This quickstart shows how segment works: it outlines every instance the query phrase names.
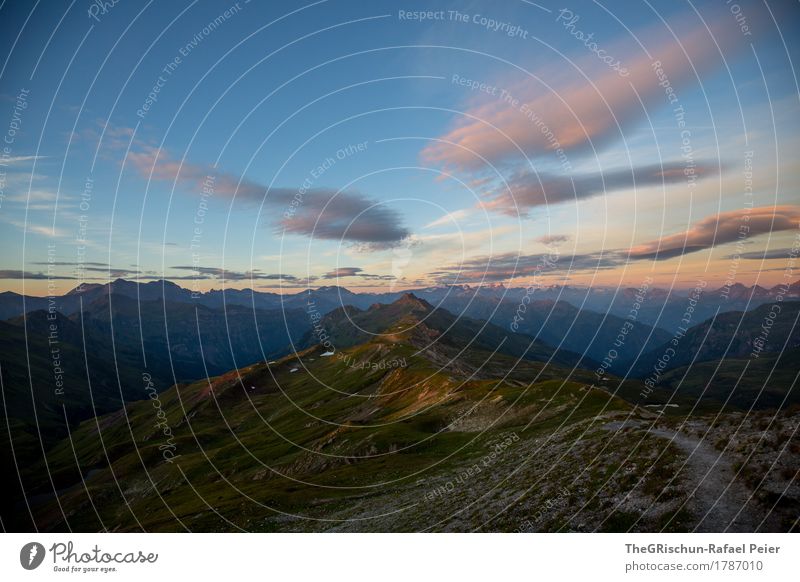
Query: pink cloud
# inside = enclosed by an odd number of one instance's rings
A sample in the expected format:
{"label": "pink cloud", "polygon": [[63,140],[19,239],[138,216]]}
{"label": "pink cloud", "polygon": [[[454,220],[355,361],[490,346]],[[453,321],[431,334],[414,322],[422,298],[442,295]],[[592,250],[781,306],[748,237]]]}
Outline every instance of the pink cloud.
{"label": "pink cloud", "polygon": [[220,172],[209,166],[187,162],[182,163],[172,158],[166,150],[147,146],[138,151],[130,151],[127,157],[128,162],[136,169],[143,178],[156,180],[175,183],[201,193],[203,185],[209,176],[213,177],[213,194],[231,198],[235,196],[247,199],[256,200],[262,200],[266,193],[266,187],[260,185],[227,173]]}
{"label": "pink cloud", "polygon": [[[713,35],[696,18],[691,22],[671,22],[672,29],[680,32],[680,43],[667,34],[663,26],[649,31],[641,31],[637,38],[648,47],[652,59],[632,40],[609,48],[609,53],[620,54],[629,74],[624,76],[591,58],[582,58],[576,64],[589,80],[576,73],[566,61],[558,62],[559,66],[576,80],[550,88],[530,76],[497,85],[508,90],[509,99],[490,97],[490,101],[467,109],[468,117],[462,118],[455,127],[423,150],[422,158],[428,162],[467,168],[481,167],[484,163],[478,156],[494,161],[521,156],[520,149],[528,156],[537,156],[560,149],[566,152],[620,137],[627,127],[642,120],[648,111],[674,105],[669,103],[663,76],[659,77],[658,69],[662,70],[670,86],[677,95],[704,73],[722,64],[717,47],[728,57],[741,43],[734,26],[719,26],[719,30],[712,29]],[[535,72],[546,80],[564,75],[560,73]],[[509,103],[512,98],[518,100],[517,104]]]}
{"label": "pink cloud", "polygon": [[796,230],[800,224],[800,206],[784,205],[729,211],[710,216],[694,224],[686,231],[666,236],[628,249],[630,258],[663,260],[738,240],[744,237],[752,237],[762,234],[786,230]]}
{"label": "pink cloud", "polygon": [[[520,172],[508,178],[503,186],[493,190],[480,205],[485,208],[513,216],[524,215],[532,208],[577,201],[609,194],[616,191],[637,188],[644,188],[686,182],[687,178],[685,162],[673,162],[657,165],[609,170],[603,173],[585,174],[576,174],[568,176],[546,173]],[[701,160],[692,167],[692,176],[699,180],[718,174],[718,164]]]}

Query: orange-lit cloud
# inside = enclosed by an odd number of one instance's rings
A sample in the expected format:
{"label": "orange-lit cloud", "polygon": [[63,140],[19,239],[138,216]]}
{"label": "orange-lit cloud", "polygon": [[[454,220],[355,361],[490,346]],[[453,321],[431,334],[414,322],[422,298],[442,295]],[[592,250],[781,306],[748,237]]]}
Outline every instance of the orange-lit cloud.
{"label": "orange-lit cloud", "polygon": [[674,162],[657,165],[612,170],[601,173],[579,174],[568,176],[545,173],[520,172],[509,178],[503,186],[491,194],[481,205],[485,208],[513,216],[526,214],[527,210],[531,208],[587,199],[617,191],[636,188],[644,188],[686,182],[690,178],[699,180],[718,174],[719,163],[700,161],[687,168],[685,162]]}
{"label": "orange-lit cloud", "polygon": [[800,224],[800,206],[790,205],[784,205],[729,211],[710,216],[696,223],[687,231],[663,237],[631,248],[628,252],[631,259],[646,259],[663,260],[746,238],[772,232],[797,229]]}
{"label": "orange-lit cloud", "polygon": [[[649,56],[632,39],[615,48],[613,53],[629,55],[623,61],[630,75],[624,76],[591,60],[580,59],[575,65],[580,71],[572,70],[573,64],[562,60],[557,66],[567,69],[573,80],[549,88],[531,76],[496,84],[508,92],[471,108],[452,130],[423,150],[422,158],[428,162],[467,168],[479,168],[484,164],[479,155],[492,162],[511,157],[536,156],[561,150],[565,153],[622,137],[629,126],[644,119],[649,111],[679,105],[668,100],[667,85],[678,95],[702,74],[722,65],[719,50],[727,57],[743,43],[733,26],[712,27],[713,36],[696,18],[691,21],[671,23],[673,30],[680,30],[680,41],[667,34],[663,25],[651,31],[638,31],[638,38],[648,48]],[[541,78],[553,78],[559,75],[540,72]],[[717,24],[709,19],[710,27]]]}

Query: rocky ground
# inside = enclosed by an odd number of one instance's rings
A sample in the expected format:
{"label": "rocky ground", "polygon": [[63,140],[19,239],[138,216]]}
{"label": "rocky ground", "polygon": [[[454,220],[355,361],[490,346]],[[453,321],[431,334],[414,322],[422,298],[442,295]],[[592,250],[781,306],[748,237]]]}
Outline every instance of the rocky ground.
{"label": "rocky ground", "polygon": [[[263,522],[293,531],[678,531],[719,532],[788,531],[796,528],[800,505],[798,424],[800,413],[729,414],[722,417],[698,417],[686,422],[643,411],[631,414],[613,413],[585,420],[547,436],[525,439],[525,429],[507,432],[506,439],[488,439],[467,462],[460,461],[413,481],[381,487],[343,502],[316,507],[303,519],[281,516]],[[498,450],[497,443],[511,442]]]}

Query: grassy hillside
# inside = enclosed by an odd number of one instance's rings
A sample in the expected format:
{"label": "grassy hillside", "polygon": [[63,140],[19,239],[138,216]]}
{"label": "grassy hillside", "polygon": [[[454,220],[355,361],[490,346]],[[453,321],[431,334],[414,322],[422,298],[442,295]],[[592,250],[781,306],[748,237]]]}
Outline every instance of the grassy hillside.
{"label": "grassy hillside", "polygon": [[[60,491],[59,506],[44,485],[37,490],[36,521],[45,529],[157,531],[262,531],[577,530],[686,530],[698,525],[704,509],[688,499],[699,470],[682,447],[663,435],[680,433],[676,422],[592,387],[589,374],[527,361],[474,349],[470,357],[486,362],[480,378],[455,368],[443,368],[410,344],[389,335],[341,350],[331,357],[320,345],[269,364],[262,363],[203,382],[177,386],[160,395],[159,401],[128,404],[124,410],[85,422],[49,454],[50,469]],[[770,529],[786,528],[786,513],[798,507],[793,496],[769,520]],[[786,430],[783,419],[774,430]],[[754,504],[754,516],[765,510]]]}

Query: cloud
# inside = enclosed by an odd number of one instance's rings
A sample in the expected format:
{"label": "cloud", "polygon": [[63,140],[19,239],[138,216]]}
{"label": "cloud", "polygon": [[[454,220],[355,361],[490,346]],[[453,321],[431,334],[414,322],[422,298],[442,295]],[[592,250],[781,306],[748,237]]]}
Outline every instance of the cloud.
{"label": "cloud", "polygon": [[[172,266],[171,269],[193,271],[197,276],[185,278],[195,279],[212,278],[222,280],[234,281],[245,280],[276,280],[297,281],[297,278],[291,275],[283,274],[266,274],[257,269],[250,271],[241,272],[228,270],[214,267],[190,266]],[[177,279],[180,277],[170,277],[169,278]]]}
{"label": "cloud", "polygon": [[0,164],[7,166],[12,165],[21,165],[32,161],[36,161],[47,158],[47,156],[27,155],[21,156],[14,156],[0,157]]}
{"label": "cloud", "polygon": [[474,209],[461,209],[452,212],[448,212],[439,218],[427,224],[424,228],[432,228],[445,225],[449,225],[451,222],[457,224],[459,220],[461,220],[468,216]]}
{"label": "cloud", "polygon": [[102,267],[106,267],[110,266],[106,263],[100,262],[85,262],[81,263],[77,262],[70,262],[56,261],[54,262],[41,261],[29,263],[35,265],[43,265],[66,266],[81,266]]}
{"label": "cloud", "polygon": [[206,188],[216,196],[231,198],[235,197],[250,201],[262,201],[266,193],[266,187],[224,172],[220,172],[209,166],[176,160],[165,150],[149,146],[145,146],[138,150],[129,152],[127,160],[139,173],[143,178],[172,183],[185,187],[199,195]]}
{"label": "cloud", "polygon": [[349,191],[344,192],[323,188],[314,188],[303,190],[288,188],[272,188],[197,164],[176,162],[163,150],[159,151],[154,148],[146,148],[141,151],[129,153],[128,159],[143,177],[177,183],[200,195],[206,189],[215,195],[249,202],[262,203],[268,208],[264,215],[282,217],[272,221],[278,232],[282,232],[329,240],[336,240],[365,245],[369,248],[389,248],[398,244],[409,236],[410,232],[403,226],[399,213],[357,192]]}
{"label": "cloud", "polygon": [[770,207],[761,207],[724,212],[710,216],[692,225],[689,230],[660,238],[631,248],[628,252],[632,259],[646,259],[663,260],[739,240],[741,236],[753,237],[762,234],[786,230],[796,230],[800,222],[800,206],[785,205]]}
{"label": "cloud", "polygon": [[[6,197],[6,200],[14,202],[26,203],[37,202],[54,202],[57,198],[56,193],[50,191],[44,190],[31,189]],[[62,199],[67,197],[62,196]]]}
{"label": "cloud", "polygon": [[566,152],[588,149],[621,137],[628,128],[642,120],[654,110],[670,106],[656,69],[663,70],[670,86],[678,94],[704,74],[722,65],[719,50],[729,58],[743,43],[736,27],[728,25],[724,18],[715,18],[714,9],[705,16],[712,29],[711,34],[693,14],[669,22],[673,30],[680,30],[680,39],[676,41],[663,25],[637,31],[637,37],[645,44],[650,56],[646,54],[632,38],[605,48],[609,54],[618,55],[629,74],[624,76],[606,66],[591,54],[580,55],[573,65],[562,60],[554,62],[552,71],[535,71],[539,79],[563,79],[548,87],[531,76],[520,73],[513,78],[491,83],[506,91],[469,108],[453,128],[422,151],[422,158],[429,162],[465,168],[480,168],[485,163],[479,156],[493,162],[522,157],[520,150],[532,158],[554,152],[563,159]]}
{"label": "cloud", "polygon": [[[284,188],[269,190],[265,203],[285,209],[278,223],[278,229],[288,233],[299,234],[321,239],[347,241],[360,244],[371,250],[391,248],[401,243],[410,236],[410,231],[402,225],[401,216],[395,211],[356,192],[341,192],[325,189],[311,189],[298,197],[298,191]],[[297,204],[293,206],[293,200],[297,200]]]}
{"label": "cloud", "polygon": [[727,259],[741,258],[747,260],[762,260],[785,259],[789,259],[791,254],[796,252],[796,250],[791,248],[783,248],[779,249],[758,251],[751,251],[738,254],[732,254],[725,257]]}
{"label": "cloud", "polygon": [[350,277],[358,277],[370,280],[393,280],[396,278],[392,275],[377,275],[364,273],[362,268],[355,267],[340,267],[324,274],[321,278],[324,279],[334,279]]}
{"label": "cloud", "polygon": [[125,268],[114,268],[106,263],[98,262],[76,262],[54,261],[53,262],[40,261],[30,263],[36,265],[67,266],[77,267],[73,272],[94,272],[103,273],[112,278],[122,278],[144,274],[140,270]]}
{"label": "cloud", "polygon": [[458,265],[449,266],[437,271],[429,272],[427,276],[443,284],[507,281],[516,278],[546,276],[561,273],[570,273],[613,269],[624,265],[627,261],[625,254],[617,250],[603,252],[568,255],[553,253],[522,255],[514,253],[506,253],[497,255],[471,258]]}
{"label": "cloud", "polygon": [[541,236],[535,239],[535,241],[547,245],[553,245],[559,243],[570,241],[570,237],[568,235],[560,234],[555,234],[553,235],[547,235]]}
{"label": "cloud", "polygon": [[78,268],[72,270],[72,275],[64,275],[53,272],[50,273],[15,270],[4,270],[0,271],[0,279],[63,280],[77,280],[84,279],[83,274],[88,273],[100,273],[107,276],[101,278],[93,277],[85,277],[86,279],[95,280],[126,278],[143,274],[140,270],[124,268],[111,268],[106,263],[88,262],[83,263],[73,262],[53,261],[55,262],[32,262],[33,265],[49,265],[53,267],[73,266]]}
{"label": "cloud", "polygon": [[150,148],[148,144],[140,139],[134,138],[135,130],[131,127],[118,125],[110,120],[101,118],[91,119],[85,126],[71,133],[70,140],[75,143],[82,143],[99,151],[99,155],[105,159],[112,158],[130,148],[132,144],[141,147]]}
{"label": "cloud", "polygon": [[343,277],[352,277],[357,275],[363,271],[363,269],[355,267],[342,267],[326,273],[321,278],[328,279],[333,279]]}
{"label": "cloud", "polygon": [[21,230],[25,231],[27,233],[37,234],[42,236],[49,237],[63,238],[68,236],[68,233],[64,230],[56,227],[43,225],[20,221],[11,220],[9,223]]}
{"label": "cloud", "polygon": [[[511,279],[562,273],[589,272],[619,268],[632,261],[647,260],[663,260],[677,256],[740,240],[740,227],[749,228],[748,237],[785,230],[796,230],[800,224],[800,206],[786,206],[765,207],[725,212],[708,217],[696,223],[687,231],[671,235],[628,249],[611,249],[600,252],[567,255],[555,252],[527,255],[509,253],[471,258],[460,264],[447,266],[439,270],[428,273],[428,277],[443,283],[453,283],[506,281]],[[567,235],[549,235],[540,237],[535,241],[545,243],[567,241]],[[791,249],[779,249],[768,253],[767,258],[787,258]],[[763,252],[742,253],[743,258],[761,259]]]}
{"label": "cloud", "polygon": [[665,164],[612,170],[600,173],[579,174],[572,177],[539,172],[535,173],[525,171],[518,173],[507,180],[507,185],[490,196],[482,205],[486,208],[514,216],[527,213],[527,209],[586,199],[622,190],[650,187],[685,182],[690,178],[698,180],[717,174],[718,164],[711,162],[695,162],[692,168],[687,168],[683,162],[673,162]]}
{"label": "cloud", "polygon": [[99,272],[107,275],[108,278],[114,279],[123,278],[140,275],[143,271],[120,268],[98,267],[84,267],[83,271]]}
{"label": "cloud", "polygon": [[71,276],[57,275],[48,276],[48,274],[40,272],[34,272],[18,270],[0,270],[0,279],[18,279],[22,280],[26,279],[35,280],[70,280],[76,278]]}

